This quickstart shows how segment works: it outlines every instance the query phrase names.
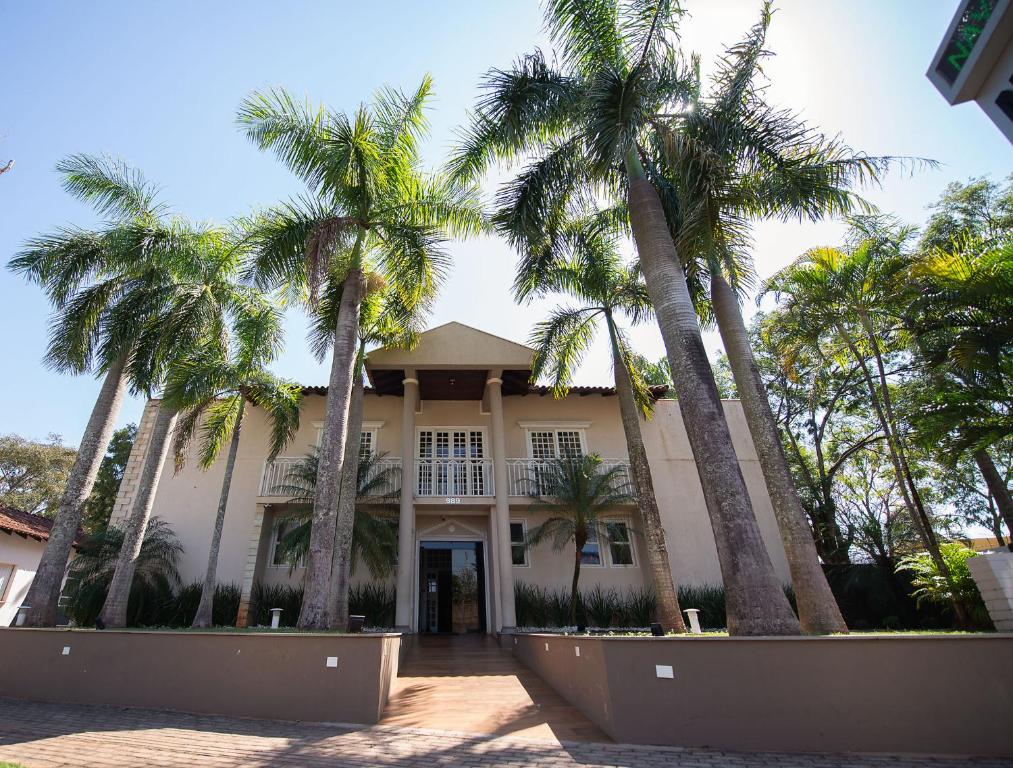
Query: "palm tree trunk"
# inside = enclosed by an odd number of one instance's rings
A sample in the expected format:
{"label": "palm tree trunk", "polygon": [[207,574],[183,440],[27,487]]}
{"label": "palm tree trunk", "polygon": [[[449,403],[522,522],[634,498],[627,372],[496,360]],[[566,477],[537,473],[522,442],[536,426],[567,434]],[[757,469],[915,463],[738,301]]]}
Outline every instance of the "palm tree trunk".
{"label": "palm tree trunk", "polygon": [[169,451],[170,443],[178,412],[164,403],[160,405],[153,424],[151,437],[139,480],[136,498],[124,532],[124,536],[114,572],[100,616],[106,627],[115,628],[126,626],[128,602],[137,560],[139,556],[163,466]]}
{"label": "palm tree trunk", "polygon": [[821,566],[812,533],[790,471],[764,385],[755,361],[737,298],[725,278],[716,269],[711,275],[711,300],[719,329],[767,487],[791,574],[802,631],[808,634],[826,634],[847,632],[847,627]]}
{"label": "palm tree trunk", "polygon": [[571,586],[570,625],[576,627],[577,625],[577,614],[579,597],[579,583],[583,546],[585,542],[577,542],[575,539],[575,556]]}
{"label": "palm tree trunk", "polygon": [[199,604],[191,626],[195,628],[205,628],[212,626],[213,608],[213,601],[216,588],[216,574],[224,522],[240,439],[245,406],[245,397],[240,393],[240,403],[227,457],[220,496],[209,552],[207,567]]}
{"label": "palm tree trunk", "polygon": [[336,327],[323,433],[319,458],[318,480],[316,484],[304,597],[297,626],[304,629],[326,629],[331,575],[335,544],[339,482],[344,461],[348,426],[348,417],[358,341],[359,318],[366,280],[360,267],[352,267],[344,282]]}
{"label": "palm tree trunk", "polygon": [[612,349],[614,373],[620,413],[628,449],[632,479],[647,546],[648,565],[657,598],[658,619],[664,629],[685,634],[686,629],[678,600],[678,594],[668,554],[666,536],[662,522],[640,425],[638,410],[625,357],[620,346],[611,314],[607,312],[606,317]]}
{"label": "palm tree trunk", "polygon": [[[998,471],[991,457],[984,448],[974,452],[974,459],[983,477],[1010,534],[1010,541],[1009,548],[1013,551],[1013,526],[1013,497]],[[1001,536],[997,536],[997,540],[1001,542]]]}
{"label": "palm tree trunk", "polygon": [[[343,630],[348,626],[349,608],[349,586],[351,570],[353,538],[361,441],[361,428],[364,404],[364,388],[361,366],[357,360],[355,377],[349,411],[348,426],[339,496],[335,544],[330,589],[329,624],[331,629]],[[359,361],[362,353],[360,349]]]}
{"label": "palm tree trunk", "polygon": [[645,176],[635,148],[627,156],[630,219],[640,261],[668,355],[680,409],[691,446],[711,522],[726,594],[729,633],[733,635],[775,635],[798,634],[801,629],[776,575],[763,542],[734,449],[685,278],[657,191]]}
{"label": "palm tree trunk", "polygon": [[125,394],[126,382],[124,374],[127,358],[123,355],[115,360],[107,371],[84,433],[41,559],[24,603],[29,607],[26,613],[25,626],[36,627],[55,626],[57,619],[59,598],[72,546],[76,538],[85,504],[92,491],[101,463],[108,448]]}

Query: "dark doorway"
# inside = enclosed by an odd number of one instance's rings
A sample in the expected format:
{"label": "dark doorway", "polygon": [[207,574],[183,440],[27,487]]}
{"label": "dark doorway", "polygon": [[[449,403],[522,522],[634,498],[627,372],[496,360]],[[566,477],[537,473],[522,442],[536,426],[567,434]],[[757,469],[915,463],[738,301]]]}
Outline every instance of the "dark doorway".
{"label": "dark doorway", "polygon": [[420,541],[419,562],[419,606],[418,627],[420,633],[441,633],[466,634],[486,631],[486,618],[483,546],[481,542]]}

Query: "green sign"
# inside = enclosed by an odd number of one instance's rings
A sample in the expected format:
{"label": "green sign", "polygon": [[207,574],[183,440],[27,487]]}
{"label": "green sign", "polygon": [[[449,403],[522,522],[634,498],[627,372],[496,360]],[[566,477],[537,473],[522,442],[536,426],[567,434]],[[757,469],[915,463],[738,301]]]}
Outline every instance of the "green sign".
{"label": "green sign", "polygon": [[996,7],[998,0],[970,0],[936,67],[936,71],[950,84],[954,83],[962,70]]}

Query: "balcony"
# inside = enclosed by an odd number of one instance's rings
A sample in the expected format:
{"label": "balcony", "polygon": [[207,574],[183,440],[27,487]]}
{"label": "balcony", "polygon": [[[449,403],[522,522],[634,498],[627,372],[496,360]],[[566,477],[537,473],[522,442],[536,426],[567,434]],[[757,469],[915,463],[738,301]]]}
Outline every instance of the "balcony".
{"label": "balcony", "polygon": [[[493,459],[469,459],[427,458],[414,460],[414,489],[416,497],[493,497],[495,493]],[[299,485],[290,476],[305,457],[279,457],[273,461],[265,462],[260,487],[260,497],[290,498],[298,494],[282,491],[287,486]],[[510,496],[527,497],[531,495],[532,484],[537,481],[538,471],[547,462],[523,458],[507,458],[506,463],[508,492]],[[399,491],[401,484],[401,457],[379,459],[371,470],[376,474],[385,473],[390,480],[389,491]],[[628,460],[604,459],[601,466],[608,468],[618,467],[620,481],[632,486]]]}
{"label": "balcony", "polygon": [[[305,456],[297,457],[279,457],[272,461],[265,461],[263,469],[259,495],[263,497],[290,498],[294,497],[292,486],[301,486],[299,482],[292,477],[293,472],[301,462],[306,460]],[[387,480],[379,490],[384,493],[399,491],[401,486],[401,457],[385,457],[376,461],[371,468],[370,481],[383,474]]]}

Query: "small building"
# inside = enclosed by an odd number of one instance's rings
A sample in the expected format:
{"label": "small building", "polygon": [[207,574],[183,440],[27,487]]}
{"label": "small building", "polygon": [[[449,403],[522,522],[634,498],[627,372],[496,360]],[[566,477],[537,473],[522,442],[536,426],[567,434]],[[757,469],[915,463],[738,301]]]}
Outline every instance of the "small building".
{"label": "small building", "polygon": [[1009,140],[1013,143],[1013,0],[961,0],[954,16],[927,72],[927,77],[952,106],[974,100]]}
{"label": "small building", "polygon": [[0,506],[0,627],[12,626],[33,580],[50,534],[52,521],[40,515],[25,512],[6,506]]}
{"label": "small building", "polygon": [[[525,534],[547,518],[533,507],[529,479],[542,461],[565,455],[593,453],[628,474],[628,454],[614,387],[581,385],[557,400],[547,388],[529,384],[533,349],[453,321],[423,333],[415,350],[377,349],[367,354],[367,380],[361,429],[363,452],[378,452],[400,488],[391,514],[398,526],[396,626],[422,632],[495,632],[516,626],[514,599],[516,582],[555,591],[569,589],[574,554],[555,551],[549,543],[525,548]],[[289,471],[321,442],[327,387],[305,387],[299,431],[282,457],[267,460],[269,427],[264,414],[251,405],[244,420],[220,547],[218,582],[241,585],[243,613],[256,582],[268,585],[301,585],[306,570],[279,557],[278,544],[299,507],[284,488]],[[706,504],[677,401],[661,398],[667,388],[654,388],[655,413],[642,427],[676,583],[700,586],[721,584],[721,574]],[[186,466],[177,473],[168,455],[151,513],[170,524],[185,549],[178,566],[184,583],[202,580],[224,472],[224,455],[207,473],[199,470],[195,445]],[[589,540],[582,554],[581,587],[625,590],[652,587],[636,504],[619,504],[608,516],[612,541]],[[789,584],[788,568],[766,487],[739,401],[724,401],[725,414],[763,538],[779,578]],[[114,524],[129,516],[158,403],[147,404],[111,518]],[[459,600],[450,591],[466,583],[475,599]],[[362,566],[353,575],[353,584],[371,580]]]}

